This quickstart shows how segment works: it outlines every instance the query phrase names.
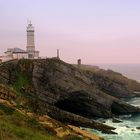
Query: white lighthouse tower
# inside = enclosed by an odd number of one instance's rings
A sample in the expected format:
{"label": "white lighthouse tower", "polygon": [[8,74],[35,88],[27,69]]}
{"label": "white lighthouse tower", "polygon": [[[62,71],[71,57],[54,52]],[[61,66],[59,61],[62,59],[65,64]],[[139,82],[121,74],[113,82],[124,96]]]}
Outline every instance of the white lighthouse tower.
{"label": "white lighthouse tower", "polygon": [[30,23],[32,22],[30,22],[27,27],[27,44],[26,48],[27,46],[28,58],[31,59],[38,58],[39,56],[39,51],[35,51],[35,46],[34,35],[34,31],[35,33],[33,25]]}

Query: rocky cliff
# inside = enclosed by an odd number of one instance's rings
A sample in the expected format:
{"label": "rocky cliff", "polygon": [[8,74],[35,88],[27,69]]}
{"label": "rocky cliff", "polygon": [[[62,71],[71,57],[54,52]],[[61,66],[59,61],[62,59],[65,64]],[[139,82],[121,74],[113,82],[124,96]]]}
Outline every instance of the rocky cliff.
{"label": "rocky cliff", "polygon": [[[100,124],[90,119],[99,118],[97,117],[105,118],[112,117],[115,115],[134,113],[140,113],[140,109],[127,104],[119,99],[121,97],[131,97],[136,96],[133,92],[134,89],[131,88],[127,82],[122,82],[113,79],[109,77],[109,75],[104,76],[101,74],[86,70],[82,70],[64,62],[60,60],[54,59],[43,59],[38,60],[16,60],[1,64],[0,67],[0,83],[7,85],[14,89],[16,92],[17,96],[21,96],[25,98],[24,102],[21,103],[22,106],[32,110],[36,113],[43,114],[47,114],[56,119],[66,123],[75,124],[73,125],[95,128],[104,132],[112,133],[110,132],[113,128]],[[140,85],[138,82],[136,86]]]}

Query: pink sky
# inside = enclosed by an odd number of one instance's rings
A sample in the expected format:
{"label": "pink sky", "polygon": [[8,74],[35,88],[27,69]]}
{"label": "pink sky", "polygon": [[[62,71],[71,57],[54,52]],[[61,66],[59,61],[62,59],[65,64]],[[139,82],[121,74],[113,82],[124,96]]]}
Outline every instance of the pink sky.
{"label": "pink sky", "polygon": [[26,0],[22,1],[16,0],[0,0],[0,17],[1,21],[0,32],[0,55],[8,48],[17,47],[24,49],[26,48],[26,34],[27,18],[31,19],[33,24],[35,27],[35,35],[36,47],[40,52],[41,56],[45,56],[52,57],[56,55],[56,49],[58,48],[60,51],[60,57],[65,61],[72,63],[76,63],[77,59],[81,58],[83,63],[91,64],[98,63],[139,63],[140,57],[140,1],[138,0],[98,0],[39,0],[41,1],[33,0]]}

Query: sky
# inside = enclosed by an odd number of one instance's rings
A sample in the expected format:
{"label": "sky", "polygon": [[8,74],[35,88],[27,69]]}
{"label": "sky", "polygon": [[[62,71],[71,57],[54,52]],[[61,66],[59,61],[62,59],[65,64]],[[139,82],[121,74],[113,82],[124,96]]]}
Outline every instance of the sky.
{"label": "sky", "polygon": [[59,49],[60,51],[60,58],[69,63],[76,63],[77,59],[81,58],[83,63],[87,64],[104,63],[140,63],[140,0],[0,0],[0,56],[7,48],[11,48],[18,47],[26,50],[26,32],[27,20],[31,20],[35,28],[35,39],[36,49],[40,51],[40,55],[43,56],[52,57],[56,56],[56,50]]}

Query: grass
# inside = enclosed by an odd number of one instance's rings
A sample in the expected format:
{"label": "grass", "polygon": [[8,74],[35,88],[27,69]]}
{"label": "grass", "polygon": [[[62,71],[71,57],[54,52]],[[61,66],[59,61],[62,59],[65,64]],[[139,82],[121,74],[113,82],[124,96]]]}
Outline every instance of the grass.
{"label": "grass", "polygon": [[[133,90],[140,91],[140,83],[137,82],[137,81],[130,79],[129,79],[121,74],[117,72],[115,72],[111,70],[104,70],[99,68],[95,66],[85,65],[81,65],[80,69],[84,71],[89,71],[93,73],[94,75],[95,76],[99,78],[106,78],[111,81],[124,85],[127,85],[128,87],[128,89]],[[75,67],[77,66],[75,65],[74,65]]]}
{"label": "grass", "polygon": [[12,108],[4,104],[0,104],[0,140],[60,140],[60,139],[54,136],[46,130],[37,122],[33,119],[27,117],[21,114]]}
{"label": "grass", "polygon": [[8,107],[1,103],[0,104],[0,114],[3,115],[3,114],[8,115],[12,115],[14,111],[14,109]]}
{"label": "grass", "polygon": [[27,81],[27,78],[22,75],[18,75],[20,76],[17,76],[17,78],[13,85],[14,89],[19,93],[21,92],[21,88],[26,85]]}
{"label": "grass", "polygon": [[14,88],[15,91],[16,89],[17,94],[19,94],[20,95],[22,91],[22,89],[26,87],[26,86],[30,86],[32,77],[32,74],[33,64],[31,60],[21,59],[23,60],[19,60],[17,65],[15,66],[16,65],[11,66],[11,69],[9,71],[10,76],[10,80],[9,84]]}
{"label": "grass", "polygon": [[61,139],[57,137],[51,132],[48,131],[50,130],[47,130],[40,124],[34,119],[24,115],[19,112],[12,107],[11,107],[5,103],[0,103],[0,140],[82,140],[82,138],[78,136],[75,135],[67,136]]}

